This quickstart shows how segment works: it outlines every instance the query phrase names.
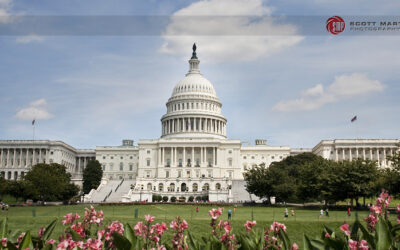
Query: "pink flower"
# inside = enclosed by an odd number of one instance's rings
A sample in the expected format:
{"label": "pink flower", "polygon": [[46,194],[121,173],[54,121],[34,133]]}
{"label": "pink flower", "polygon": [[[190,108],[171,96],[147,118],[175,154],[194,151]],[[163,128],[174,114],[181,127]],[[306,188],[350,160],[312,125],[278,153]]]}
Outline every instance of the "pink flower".
{"label": "pink flower", "polygon": [[368,241],[362,240],[361,239],[359,246],[359,250],[368,250],[369,248],[367,242]]}
{"label": "pink flower", "polygon": [[213,220],[216,220],[222,213],[222,209],[220,208],[216,209],[213,209],[209,210],[208,214],[212,217]]}
{"label": "pink flower", "polygon": [[110,231],[110,233],[117,232],[117,233],[122,235],[124,231],[124,229],[123,224],[117,221],[113,221],[115,222],[112,222],[110,226],[108,226],[108,228]]}
{"label": "pink flower", "polygon": [[2,237],[1,242],[2,247],[6,248],[7,247],[8,239],[7,238],[3,238]]}
{"label": "pink flower", "polygon": [[45,228],[40,228],[38,231],[39,238],[42,238],[46,230]]}
{"label": "pink flower", "polygon": [[141,222],[138,222],[134,227],[135,233],[137,236],[141,235],[139,236],[144,236],[143,233],[146,232],[147,228],[147,226],[140,221]]}
{"label": "pink flower", "polygon": [[56,241],[53,239],[51,239],[47,241],[48,242],[46,243],[51,245],[55,243]]}
{"label": "pink flower", "polygon": [[150,215],[145,215],[145,218],[146,222],[150,223],[154,221],[154,217]]}
{"label": "pink flower", "polygon": [[348,240],[348,245],[350,250],[357,250],[358,242],[351,239]]}
{"label": "pink flower", "polygon": [[344,225],[340,226],[340,229],[348,236],[350,236],[351,232],[350,234],[349,227],[349,225],[347,224],[342,224]]}
{"label": "pink flower", "polygon": [[64,225],[68,224],[72,224],[74,221],[75,220],[79,219],[81,217],[76,213],[75,215],[71,213],[67,214],[64,216],[65,220],[62,220],[62,224]]}
{"label": "pink flower", "polygon": [[285,233],[286,231],[286,226],[284,224],[276,222],[273,222],[270,227],[270,231],[274,231],[274,232],[278,233],[281,228]]}
{"label": "pink flower", "polygon": [[299,246],[295,243],[293,243],[291,249],[291,250],[295,250],[299,249]]}
{"label": "pink flower", "polygon": [[246,221],[246,224],[245,222],[244,226],[246,230],[246,232],[247,232],[251,231],[254,226],[256,225],[256,221]]}
{"label": "pink flower", "polygon": [[79,222],[77,223],[72,225],[71,228],[72,229],[76,232],[82,237],[85,237],[86,236],[84,227],[81,222]]}
{"label": "pink flower", "polygon": [[326,231],[325,236],[326,238],[330,238],[332,236],[327,232]]}

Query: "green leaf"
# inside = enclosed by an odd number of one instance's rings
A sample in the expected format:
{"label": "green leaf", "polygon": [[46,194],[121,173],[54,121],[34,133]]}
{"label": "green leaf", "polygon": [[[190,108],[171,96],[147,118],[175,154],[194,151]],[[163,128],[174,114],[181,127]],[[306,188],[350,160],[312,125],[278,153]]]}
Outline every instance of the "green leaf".
{"label": "green leaf", "polygon": [[359,227],[361,231],[363,236],[362,238],[367,241],[369,246],[371,247],[369,248],[375,249],[376,247],[376,245],[374,237],[371,233],[369,233],[365,227],[361,224],[360,223]]}
{"label": "green leaf", "polygon": [[386,250],[390,248],[392,240],[391,237],[391,235],[387,224],[381,217],[376,226],[376,238],[377,236],[376,249],[379,250]]}
{"label": "green leaf", "polygon": [[19,247],[19,249],[24,249],[28,248],[33,249],[33,243],[32,245],[31,235],[29,231],[28,231],[23,238]]}
{"label": "green leaf", "polygon": [[310,242],[314,249],[324,250],[325,248],[324,242],[320,240],[311,240]]}
{"label": "green leaf", "polygon": [[281,229],[279,230],[279,234],[283,242],[283,249],[290,250],[291,246],[290,241],[285,231]]}
{"label": "green leaf", "polygon": [[7,217],[2,221],[1,228],[1,238],[7,238],[8,234],[8,219]]}
{"label": "green leaf", "polygon": [[114,232],[112,236],[113,236],[113,244],[118,248],[116,249],[125,250],[130,250],[132,245],[128,239],[121,235],[115,232]]}
{"label": "green leaf", "polygon": [[304,234],[303,235],[303,246],[304,250],[312,250],[314,249],[311,243],[311,242],[308,237]]}
{"label": "green leaf", "polygon": [[130,242],[132,246],[136,244],[137,238],[134,231],[130,225],[131,224],[126,224],[125,230],[124,233],[125,238]]}
{"label": "green leaf", "polygon": [[188,231],[188,237],[189,239],[188,244],[190,249],[200,250],[198,249],[200,249],[200,245],[197,241],[197,240],[194,239],[190,231]]}
{"label": "green leaf", "polygon": [[53,220],[46,228],[44,233],[43,236],[42,240],[45,241],[49,240],[50,237],[56,225],[57,221],[58,220]]}

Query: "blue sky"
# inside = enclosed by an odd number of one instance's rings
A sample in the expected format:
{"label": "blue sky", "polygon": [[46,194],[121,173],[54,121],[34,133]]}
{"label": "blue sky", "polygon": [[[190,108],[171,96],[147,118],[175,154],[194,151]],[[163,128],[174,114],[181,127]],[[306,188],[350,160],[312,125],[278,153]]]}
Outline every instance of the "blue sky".
{"label": "blue sky", "polygon": [[[169,20],[165,27],[160,25],[161,34],[149,36],[73,36],[52,36],[30,33],[25,36],[0,36],[0,139],[32,139],[31,118],[36,117],[36,139],[61,140],[77,148],[92,148],[98,145],[119,145],[122,139],[142,139],[159,138],[161,133],[160,118],[166,111],[165,104],[174,86],[187,72],[192,43],[197,42],[201,73],[212,82],[223,105],[223,113],[228,119],[227,134],[229,138],[252,142],[257,138],[267,139],[269,144],[296,147],[312,147],[323,139],[346,138],[399,138],[399,104],[400,88],[399,81],[400,53],[398,49],[400,36],[369,35],[365,36],[342,34],[335,36],[329,34],[317,35],[302,34],[299,22],[280,23],[265,20],[255,23],[238,22],[231,25],[233,30],[243,32],[268,29],[288,32],[283,36],[220,36],[170,35],[174,32],[226,32],[226,26],[208,21],[201,23],[181,23],[174,19],[180,15],[316,16],[328,17],[333,15],[350,16],[395,16],[400,8],[399,1],[330,1],[314,0],[296,1],[292,0],[274,1],[249,0],[171,1],[30,1],[0,0],[0,28],[15,23],[12,15],[33,16],[70,16],[149,15],[164,16]],[[355,123],[349,123],[354,114],[359,118]]]}

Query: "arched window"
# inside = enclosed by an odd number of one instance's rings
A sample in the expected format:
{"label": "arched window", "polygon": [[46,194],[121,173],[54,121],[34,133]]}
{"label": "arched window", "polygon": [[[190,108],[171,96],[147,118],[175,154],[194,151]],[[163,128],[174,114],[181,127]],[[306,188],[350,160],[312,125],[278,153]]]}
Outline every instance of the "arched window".
{"label": "arched window", "polygon": [[159,183],[159,191],[162,192],[163,190],[163,185],[164,187],[163,183]]}
{"label": "arched window", "polygon": [[149,183],[147,185],[147,190],[150,190],[148,191],[152,190],[152,185],[153,184]]}
{"label": "arched window", "polygon": [[221,188],[221,184],[220,183],[216,183],[215,188],[216,190],[220,190]]}
{"label": "arched window", "polygon": [[195,182],[192,186],[192,190],[193,192],[197,192],[198,190],[198,184],[196,183]]}
{"label": "arched window", "polygon": [[186,183],[182,183],[181,186],[181,191],[184,192],[188,189],[187,188]]}
{"label": "arched window", "polygon": [[203,186],[202,191],[208,191],[209,189],[209,184],[207,183],[206,182]]}
{"label": "arched window", "polygon": [[175,184],[173,183],[171,183],[169,187],[169,191],[174,192],[175,190]]}

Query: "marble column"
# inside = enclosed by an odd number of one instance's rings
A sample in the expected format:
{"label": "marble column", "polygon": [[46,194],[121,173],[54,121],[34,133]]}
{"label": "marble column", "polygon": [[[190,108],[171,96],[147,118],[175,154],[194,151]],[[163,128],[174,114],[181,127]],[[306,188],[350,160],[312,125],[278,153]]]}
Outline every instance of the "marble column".
{"label": "marble column", "polygon": [[338,149],[336,147],[335,152],[336,161],[338,161]]}

